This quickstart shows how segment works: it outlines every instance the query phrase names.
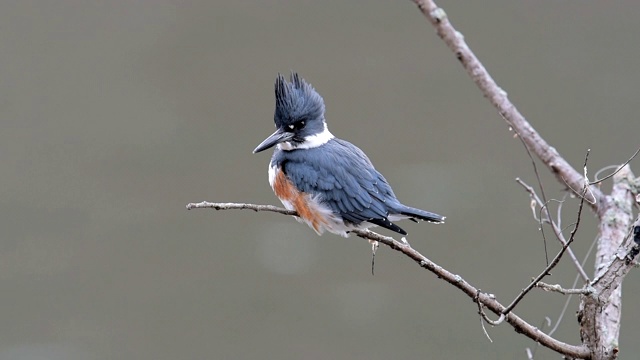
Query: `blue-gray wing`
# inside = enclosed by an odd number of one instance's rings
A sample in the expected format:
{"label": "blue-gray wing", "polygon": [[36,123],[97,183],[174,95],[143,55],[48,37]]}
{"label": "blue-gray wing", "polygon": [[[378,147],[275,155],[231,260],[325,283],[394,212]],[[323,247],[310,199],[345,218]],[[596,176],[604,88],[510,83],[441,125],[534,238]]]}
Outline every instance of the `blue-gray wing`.
{"label": "blue-gray wing", "polygon": [[357,225],[365,220],[404,234],[404,231],[388,220],[388,215],[399,204],[391,188],[384,177],[376,171],[367,157],[359,148],[345,141],[334,139],[319,148],[281,152],[274,154],[274,161],[278,162],[289,179],[302,192],[319,196],[321,201],[345,221]]}

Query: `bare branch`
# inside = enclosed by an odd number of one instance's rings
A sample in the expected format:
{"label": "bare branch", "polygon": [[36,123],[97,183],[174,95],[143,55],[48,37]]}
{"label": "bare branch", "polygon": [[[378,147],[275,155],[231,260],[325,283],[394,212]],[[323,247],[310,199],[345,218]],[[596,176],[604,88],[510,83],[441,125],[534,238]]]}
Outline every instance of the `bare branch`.
{"label": "bare branch", "polygon": [[[542,212],[544,205],[543,201],[540,199],[534,189],[519,178],[516,178],[516,182],[525,188],[530,195],[531,201],[531,205],[535,220],[539,222],[539,229],[542,233],[545,256],[547,266],[549,263],[546,236],[544,230],[543,224],[546,222],[552,223],[552,220],[548,218],[549,213],[547,208],[547,216],[546,220],[542,215]],[[538,174],[537,169],[528,149],[527,148],[527,152],[532,161],[535,173]],[[540,208],[540,214],[536,214],[535,209],[537,204]],[[543,187],[539,177],[537,177],[541,188],[542,189]]]}
{"label": "bare branch", "polygon": [[[502,315],[506,308],[496,300],[494,296],[485,293],[481,293],[461,277],[452,273],[429,260],[423,255],[414,249],[390,238],[368,231],[354,231],[354,233],[361,237],[377,241],[397,251],[401,252],[416,262],[422,267],[430,271],[440,278],[456,287],[462,291],[475,301],[479,301],[488,309],[496,314]],[[549,348],[563,354],[577,358],[588,358],[588,348],[581,346],[570,345],[549,336],[517,316],[513,313],[509,312],[505,317],[507,322],[514,327],[516,331],[524,334],[533,340],[540,343]]]}
{"label": "bare branch", "polygon": [[617,168],[617,170],[601,179],[597,179],[597,175],[595,181],[588,183],[592,185],[598,184],[607,179],[612,177],[618,173],[624,167],[632,161],[640,152],[640,148],[638,148],[634,154],[624,163]]}
{"label": "bare branch", "polygon": [[503,314],[501,314],[497,320],[493,320],[489,319],[482,309],[481,305],[480,308],[480,313],[483,320],[493,326],[498,326],[502,324],[506,318],[507,317]]}
{"label": "bare branch", "polygon": [[580,203],[577,215],[577,219],[573,229],[570,237],[563,246],[562,248],[547,267],[524,289],[521,292],[513,301],[504,311],[503,314],[506,314],[513,309],[536,284],[543,278],[548,275],[553,268],[558,264],[562,256],[569,246],[573,241],[580,224],[581,217],[584,201],[584,197],[582,197]]}
{"label": "bare branch", "polygon": [[489,335],[484,324],[486,320],[486,322],[491,323],[491,320],[489,320],[483,310],[481,302],[477,300],[477,296],[482,292],[479,289],[478,291],[475,301],[478,307],[478,311],[481,316],[480,315],[480,320],[481,326],[485,335],[489,340],[492,344],[494,342],[493,341]]}
{"label": "bare branch", "polygon": [[[562,211],[563,205],[566,199],[568,194],[566,192],[563,196],[562,200],[560,200],[558,206],[557,210],[556,225],[559,227],[557,228],[562,228]],[[587,276],[587,279],[586,277],[585,281],[589,281]]]}
{"label": "bare branch", "polygon": [[[503,316],[508,323],[518,332],[545,346],[562,354],[576,358],[587,358],[590,349],[582,345],[573,345],[562,342],[544,333],[536,327],[528,323],[513,313],[503,314],[505,306],[498,302],[493,295],[483,293],[464,280],[461,276],[452,273],[433,262],[407,244],[396,240],[391,237],[384,236],[368,230],[355,230],[351,232],[359,237],[383,244],[390,248],[403,254],[411,259],[421,267],[428,270],[441,279],[451,284],[460,290],[476,302],[480,302],[485,307],[495,314]],[[203,202],[187,204],[187,209],[193,209],[210,208],[218,210],[245,209],[257,211],[268,211],[288,215],[297,215],[296,212],[273,206],[238,203],[216,203]]]}
{"label": "bare branch", "polygon": [[549,292],[555,292],[566,295],[574,295],[578,294],[589,295],[595,291],[591,288],[589,288],[575,289],[577,288],[565,289],[558,284],[553,285],[542,282],[538,282],[535,286]]}
{"label": "bare branch", "polygon": [[[563,234],[562,229],[559,228],[559,225],[550,218],[550,213],[547,209],[546,216],[547,216],[546,221],[542,219],[542,216],[540,215],[539,223],[542,228],[543,221],[548,222],[552,229],[556,237],[564,247],[567,243],[567,242]],[[589,282],[589,277],[586,273],[583,266],[581,264],[570,247],[568,247],[567,251],[575,267],[579,274],[585,282]],[[537,203],[541,208],[544,207],[548,208],[536,194],[534,189],[519,178],[516,178],[516,182],[525,188],[525,189],[530,195],[531,199]],[[546,241],[545,243],[545,256],[546,254]],[[560,214],[558,214],[558,219],[560,219]],[[583,197],[580,198],[584,199]],[[543,234],[544,237],[544,231]],[[547,262],[548,265],[548,259]]]}
{"label": "bare branch", "polygon": [[[564,243],[562,248],[549,265],[514,299],[510,305],[505,308],[502,314],[507,314],[514,309],[517,304],[523,299],[526,294],[542,280],[545,276],[549,275],[551,270],[558,264],[562,256],[574,239],[580,224],[582,211],[585,199],[582,195],[578,210],[577,219],[569,239]],[[587,151],[584,162],[585,173],[588,161],[589,151]],[[583,195],[588,189],[586,183],[583,189]],[[546,216],[550,216],[549,211]]]}
{"label": "bare branch", "polygon": [[186,205],[187,210],[195,209],[210,208],[217,210],[245,209],[257,211],[266,211],[280,213],[286,215],[290,215],[297,216],[297,212],[293,210],[290,210],[270,205],[261,205],[238,203],[213,203],[204,201],[199,203],[190,203]]}
{"label": "bare branch", "polygon": [[379,247],[379,243],[377,241],[369,240],[369,244],[370,243],[372,247],[371,249],[372,253],[371,266],[371,274],[374,275],[375,263],[375,258],[376,252]]}
{"label": "bare branch", "polygon": [[[507,93],[499,87],[466,43],[462,34],[453,27],[443,9],[438,7],[433,0],[413,0],[423,14],[435,28],[437,33],[457,58],[475,83],[486,97],[527,145],[555,176],[560,181],[565,182],[578,195],[586,182],[583,176],[570,165],[554,148],[550,146],[528,122],[508,98]],[[602,192],[594,187],[590,190],[596,200],[590,204],[592,209],[598,212],[603,196]]]}
{"label": "bare branch", "polygon": [[[570,295],[565,302],[561,311],[558,317],[554,326],[548,333],[550,336],[553,335],[558,328],[565,314],[571,299]],[[582,262],[581,261],[581,266],[584,267],[588,258],[593,250],[596,244],[596,239],[595,237],[586,253]],[[580,275],[577,275],[575,278],[573,283],[571,287],[575,288],[580,278]]]}

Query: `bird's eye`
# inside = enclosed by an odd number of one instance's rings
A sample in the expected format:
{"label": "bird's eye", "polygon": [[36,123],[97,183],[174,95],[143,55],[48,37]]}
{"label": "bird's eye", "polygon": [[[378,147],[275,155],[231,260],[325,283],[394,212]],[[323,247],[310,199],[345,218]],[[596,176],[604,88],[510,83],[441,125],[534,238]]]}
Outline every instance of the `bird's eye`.
{"label": "bird's eye", "polygon": [[306,123],[305,120],[302,120],[298,121],[293,124],[288,125],[288,128],[291,130],[300,130],[304,128]]}

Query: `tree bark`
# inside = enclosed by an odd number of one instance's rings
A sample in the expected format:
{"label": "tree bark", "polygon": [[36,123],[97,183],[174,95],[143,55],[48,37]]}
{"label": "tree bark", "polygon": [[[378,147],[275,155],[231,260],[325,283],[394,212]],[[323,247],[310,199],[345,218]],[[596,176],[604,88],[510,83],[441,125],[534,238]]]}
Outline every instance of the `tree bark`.
{"label": "tree bark", "polygon": [[[613,189],[610,195],[605,196],[603,210],[599,215],[599,235],[597,241],[597,250],[595,262],[595,277],[591,284],[596,290],[592,295],[583,295],[581,303],[579,317],[581,324],[581,336],[584,344],[591,348],[591,359],[596,360],[609,360],[617,358],[619,350],[618,344],[621,316],[621,284],[624,277],[633,264],[629,264],[614,271],[616,264],[625,265],[629,252],[636,245],[629,235],[633,215],[632,208],[634,203],[633,190],[633,176],[627,164],[613,177]],[[627,240],[625,249],[625,238]]]}

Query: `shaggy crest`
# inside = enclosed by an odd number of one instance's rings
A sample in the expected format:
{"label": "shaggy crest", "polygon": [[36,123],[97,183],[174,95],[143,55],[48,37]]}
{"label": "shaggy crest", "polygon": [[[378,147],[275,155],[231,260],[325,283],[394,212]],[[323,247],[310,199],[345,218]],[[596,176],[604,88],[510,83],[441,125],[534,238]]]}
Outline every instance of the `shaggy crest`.
{"label": "shaggy crest", "polygon": [[296,73],[292,71],[289,82],[279,73],[275,83],[275,92],[276,104],[274,118],[277,128],[303,119],[310,119],[323,118],[325,109],[323,98],[318,94],[316,90]]}

